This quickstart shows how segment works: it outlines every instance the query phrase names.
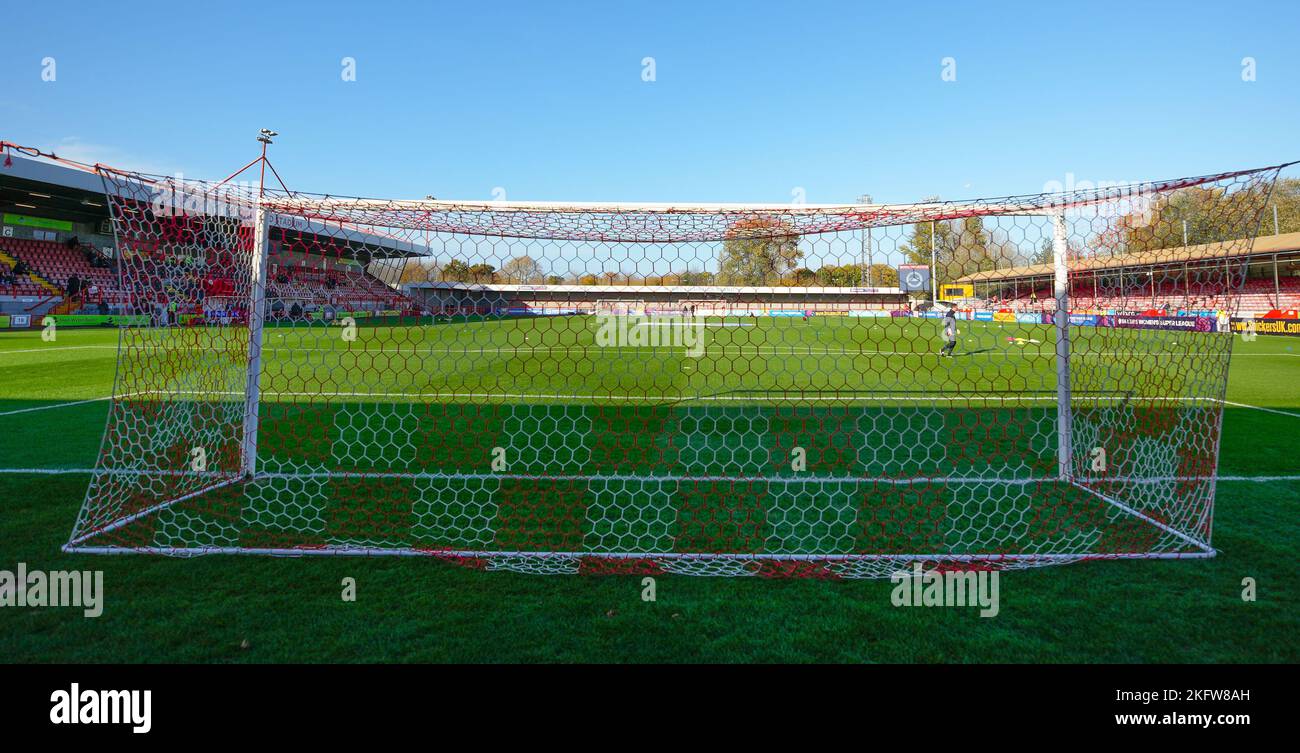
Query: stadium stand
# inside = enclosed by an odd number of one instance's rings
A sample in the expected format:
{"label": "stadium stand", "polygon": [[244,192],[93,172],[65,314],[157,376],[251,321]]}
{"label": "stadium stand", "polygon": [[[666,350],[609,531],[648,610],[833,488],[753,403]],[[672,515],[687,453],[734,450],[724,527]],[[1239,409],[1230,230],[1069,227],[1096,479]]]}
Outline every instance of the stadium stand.
{"label": "stadium stand", "polygon": [[268,284],[268,297],[274,299],[302,301],[305,305],[330,306],[342,309],[404,310],[416,307],[408,298],[366,272],[317,270],[298,267],[280,266],[271,272],[271,278]]}
{"label": "stadium stand", "polygon": [[[1080,310],[1136,310],[1149,308],[1175,310],[1217,310],[1231,306],[1232,294],[1224,285],[1193,282],[1186,284],[1176,280],[1169,280],[1157,284],[1154,293],[1147,287],[1135,286],[1123,295],[1097,294],[1086,281],[1077,284],[1071,296],[1071,307]],[[1300,276],[1281,276],[1276,290],[1272,278],[1248,278],[1239,290],[1237,310],[1245,312],[1265,311],[1273,309],[1293,309],[1300,306]],[[1040,287],[989,300],[988,304],[976,301],[977,305],[999,305],[1018,310],[1053,310],[1055,306],[1051,287]]]}
{"label": "stadium stand", "polygon": [[[133,295],[119,288],[113,262],[96,260],[92,249],[55,242],[5,238],[0,243],[5,269],[0,271],[0,291],[7,295],[42,297],[61,296],[68,300],[61,313],[69,313],[104,303],[116,310],[126,308],[142,310],[148,306],[139,293]],[[409,309],[414,305],[404,296],[365,272],[333,272],[292,267],[279,267],[268,285],[269,298],[298,300],[304,308],[331,306],[342,309]],[[208,270],[224,269],[214,250],[208,253],[204,270],[175,270],[169,278],[176,289],[186,288],[188,278],[198,275],[202,280],[203,298],[233,295],[236,287],[234,280],[203,274]],[[74,277],[81,281],[78,295],[68,296],[68,282]],[[28,271],[22,275],[12,273],[20,261]]]}
{"label": "stadium stand", "polygon": [[[74,276],[85,283],[79,297],[85,301],[97,303],[101,300],[111,303],[119,303],[123,297],[117,287],[117,275],[110,261],[92,263],[94,251],[83,246],[70,246],[64,243],[23,239],[5,238],[0,241],[0,249],[15,261],[23,261],[30,273],[21,276],[10,286],[14,295],[67,295],[67,283]],[[88,292],[93,287],[97,291],[92,302]],[[9,264],[11,274],[15,265]]]}
{"label": "stadium stand", "polygon": [[[1171,258],[1157,261],[1147,252],[1104,258],[1089,257],[1077,260],[1079,268],[1070,275],[1071,309],[1108,311],[1176,310],[1214,311],[1226,309],[1243,314],[1295,309],[1300,303],[1300,232],[1258,236],[1249,255],[1235,254],[1219,244],[1211,243],[1161,250]],[[968,284],[980,295],[961,303],[968,307],[994,306],[1024,311],[1052,311],[1055,307],[1049,263],[976,272],[957,279],[952,284]]]}

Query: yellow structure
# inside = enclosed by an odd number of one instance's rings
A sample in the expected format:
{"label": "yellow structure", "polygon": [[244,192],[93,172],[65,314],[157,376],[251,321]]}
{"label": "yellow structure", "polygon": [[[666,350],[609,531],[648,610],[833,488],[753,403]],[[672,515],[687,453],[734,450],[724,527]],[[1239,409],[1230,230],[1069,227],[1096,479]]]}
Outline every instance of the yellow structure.
{"label": "yellow structure", "polygon": [[941,300],[950,300],[974,297],[974,286],[971,284],[959,283],[941,284],[939,291],[939,296]]}

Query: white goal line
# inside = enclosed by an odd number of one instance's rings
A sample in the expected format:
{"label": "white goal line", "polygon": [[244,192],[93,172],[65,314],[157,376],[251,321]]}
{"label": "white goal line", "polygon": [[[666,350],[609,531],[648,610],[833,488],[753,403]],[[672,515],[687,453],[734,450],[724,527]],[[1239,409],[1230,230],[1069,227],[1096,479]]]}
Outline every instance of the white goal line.
{"label": "white goal line", "polygon": [[[1050,395],[954,395],[942,393],[871,395],[833,395],[772,392],[766,395],[745,395],[661,396],[542,393],[381,392],[339,391],[285,391],[263,390],[262,396],[301,397],[394,398],[403,400],[448,399],[488,399],[584,400],[623,403],[649,403],[678,404],[700,402],[762,402],[782,399],[793,402],[869,402],[980,401],[1005,405],[1017,402],[1057,402],[1057,397]],[[1300,419],[1300,413],[1242,403],[1209,396],[1129,396],[1121,394],[1103,395],[1078,396],[1073,402],[1078,403],[1100,400],[1146,402],[1207,402],[1260,411]],[[243,392],[186,390],[168,391],[148,390],[1,412],[0,417],[134,397],[185,395],[243,397]]]}
{"label": "white goal line", "polygon": [[[312,397],[345,397],[423,399],[450,398],[493,398],[553,400],[587,400],[617,402],[651,402],[676,405],[698,402],[824,402],[933,401],[938,400],[1004,403],[1018,401],[1057,402],[1056,395],[1015,393],[997,394],[902,393],[863,395],[858,394],[828,395],[814,389],[807,392],[774,390],[735,391],[746,394],[680,395],[629,395],[572,393],[438,392],[287,391],[262,389],[261,396]],[[1233,403],[1214,397],[1182,396],[1149,397],[1115,393],[1098,394],[1076,392],[1075,403],[1100,400],[1143,402],[1201,402],[1220,403],[1252,408],[1256,406]],[[244,393],[236,391],[210,391],[188,390],[162,391],[132,392],[130,396],[208,395],[242,397]]]}
{"label": "white goal line", "polygon": [[1084,559],[1197,559],[1213,557],[1217,551],[1103,551],[1099,553],[983,554],[775,554],[715,553],[711,551],[527,551],[464,549],[383,549],[376,546],[335,546],[327,549],[309,545],[299,549],[275,548],[240,548],[236,546],[82,546],[70,542],[61,549],[70,554],[160,554],[183,555],[234,554],[269,555],[273,557],[435,557],[513,559],[539,559],[543,561],[576,562],[582,559],[678,559],[682,561],[765,562],[968,562],[972,563],[1025,562],[1078,562]]}
{"label": "white goal line", "polygon": [[[977,477],[903,479],[868,477],[745,477],[745,480],[781,481],[785,480],[812,483],[882,482],[898,485],[911,485],[919,483],[968,483],[1022,485],[1060,481],[1057,476],[1024,479],[992,479]],[[0,467],[0,475],[86,475],[187,476],[221,478],[231,478],[231,474],[220,472],[199,472],[175,470],[147,470],[80,467],[52,468],[24,467]],[[1083,483],[1130,483],[1137,484],[1214,482],[1248,483],[1300,482],[1300,474],[1247,476],[1240,475],[1075,479]],[[385,477],[438,479],[467,478],[476,476],[499,479],[534,479],[563,477],[499,474],[445,474],[412,472],[384,474],[340,471],[336,472],[312,472],[307,474],[277,473],[258,474],[257,478],[275,477],[294,478],[335,474],[348,478]],[[575,479],[622,480],[652,481],[683,480],[696,477],[676,476],[667,477],[627,476],[572,476]],[[742,481],[742,477],[715,477],[722,479]]]}
{"label": "white goal line", "polygon": [[[1019,486],[1062,482],[1059,476],[1016,477],[952,476],[885,477],[881,476],[798,476],[728,475],[544,474],[457,472],[324,470],[295,472],[258,472],[252,480],[281,479],[333,479],[354,480],[387,479],[436,480],[538,480],[580,482],[706,483],[714,482],[842,485],[872,483],[903,486],[934,484],[963,484]],[[236,482],[244,479],[240,473],[225,471],[192,471],[172,469],[106,468],[0,468],[0,474],[36,475],[88,474],[148,477],[194,477]],[[1173,483],[1300,481],[1300,474],[1249,476],[1234,475],[1133,477],[1076,477],[1070,481],[1080,484],[1102,484],[1107,483],[1141,485]]]}
{"label": "white goal line", "polygon": [[378,557],[383,556],[522,559],[576,562],[585,559],[645,560],[731,561],[748,562],[779,561],[832,562],[965,562],[972,563],[1077,561],[1084,560],[1157,559],[1191,559],[1214,557],[1215,551],[1167,552],[961,554],[832,554],[671,552],[533,551],[357,547],[249,548],[233,547],[83,546],[70,543],[63,546],[63,552],[82,554],[153,554],[202,556],[215,554],[295,557],[312,556],[347,556]]}

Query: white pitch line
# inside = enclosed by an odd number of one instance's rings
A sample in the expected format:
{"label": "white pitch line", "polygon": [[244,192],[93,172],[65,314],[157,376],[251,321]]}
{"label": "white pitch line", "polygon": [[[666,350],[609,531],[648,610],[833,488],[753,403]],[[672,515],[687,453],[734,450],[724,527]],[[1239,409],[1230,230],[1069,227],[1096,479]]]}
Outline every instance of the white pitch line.
{"label": "white pitch line", "polygon": [[[557,400],[592,400],[596,401],[680,403],[703,402],[749,402],[775,398],[804,402],[869,402],[946,400],[955,401],[979,401],[999,403],[1032,402],[1055,402],[1057,397],[1048,395],[953,395],[940,393],[915,395],[877,395],[833,396],[792,394],[788,395],[744,395],[664,396],[533,393],[451,393],[280,391],[265,390],[262,394],[267,396],[296,397],[396,398],[403,399],[482,398]],[[1286,411],[1208,397],[1173,396],[1169,397],[1126,397],[1114,394],[1107,399],[1131,399],[1137,402],[1151,401],[1208,402],[1256,410],[1299,419],[1300,414]],[[0,412],[0,417],[111,400],[115,396],[109,396],[78,401]],[[216,391],[206,392],[183,390],[167,394],[239,396],[243,393],[232,391]],[[146,391],[117,396],[123,398],[152,394]]]}
{"label": "white pitch line", "polygon": [[[418,356],[423,354],[432,355],[483,354],[590,353],[594,355],[604,352],[643,351],[674,353],[685,350],[685,346],[646,345],[602,346],[595,345],[549,346],[454,347],[428,348],[382,347],[362,347],[355,350],[341,347],[312,347],[268,344],[263,347],[268,352],[294,353],[298,352],[347,354],[354,353],[397,353]],[[933,355],[932,351],[863,350],[836,350],[799,347],[724,345],[706,346],[706,352],[751,354],[850,356],[920,356]],[[1196,352],[1078,351],[1075,357],[1161,357],[1222,356],[1222,352]],[[118,350],[117,345],[85,345],[0,351],[0,356],[8,354],[58,353],[66,351],[91,349]],[[171,352],[227,352],[229,348],[192,346],[174,347],[163,345],[143,344],[125,348],[130,351],[157,350]],[[990,351],[971,355],[992,357],[1049,358],[1054,354],[1046,350],[1024,349],[1004,349],[998,353]],[[1279,357],[1300,358],[1300,353],[1233,353],[1232,357]],[[679,326],[675,324],[646,324],[637,326]]]}
{"label": "white pitch line", "polygon": [[0,468],[0,474],[29,475],[50,475],[73,474],[91,474],[95,473],[95,469],[91,468]]}
{"label": "white pitch line", "polygon": [[655,322],[640,322],[635,326],[646,327],[689,327],[693,328],[697,327],[710,328],[753,328],[755,325],[740,323],[705,323],[683,322]]}
{"label": "white pitch line", "polygon": [[0,417],[68,407],[90,403],[107,401],[116,398],[122,399],[147,394],[149,392],[134,392],[116,396],[112,395],[88,399],[53,404],[49,405],[18,409],[4,412],[0,412]]}
{"label": "white pitch line", "polygon": [[[556,400],[591,400],[625,402],[655,402],[666,403],[759,401],[776,397],[796,401],[879,401],[936,400],[1031,401],[1057,401],[1056,396],[960,396],[940,394],[924,395],[855,396],[787,395],[745,396],[730,395],[668,396],[524,393],[440,393],[284,391],[263,391],[262,395],[289,397],[357,397],[380,398],[492,398]],[[239,396],[244,393],[232,391],[214,392],[180,391],[167,394],[182,394]],[[1216,402],[1214,398],[1159,398],[1163,400],[1201,400]],[[1112,396],[1114,400],[1124,396]]]}
{"label": "white pitch line", "polygon": [[1226,405],[1237,407],[1242,407],[1261,411],[1291,417],[1296,418],[1300,418],[1300,413],[1295,413],[1276,409],[1250,405],[1231,401],[1221,401]]}
{"label": "white pitch line", "polygon": [[[667,404],[678,404],[698,402],[750,402],[776,398],[799,402],[868,402],[945,400],[954,401],[979,401],[999,403],[1032,402],[1055,402],[1058,398],[1053,395],[957,395],[938,393],[911,395],[859,395],[843,396],[793,393],[789,394],[747,395],[658,396],[534,393],[450,393],[286,391],[262,390],[264,396],[299,397],[397,398],[403,399],[486,398],[555,400],[584,400],[626,402],[655,402]],[[1157,397],[1110,395],[1104,399],[1140,402],[1210,402],[1263,411],[1298,418],[1299,414],[1208,397],[1182,396]],[[169,394],[238,396],[244,393],[232,391],[177,391]],[[1098,399],[1080,396],[1079,400]]]}
{"label": "white pitch line", "polygon": [[61,408],[111,400],[113,396],[109,396],[48,405],[0,412],[0,417]]}
{"label": "white pitch line", "polygon": [[16,354],[45,353],[79,350],[94,349],[101,349],[118,350],[118,345],[89,345],[67,346],[52,345],[47,347],[26,349],[10,350],[0,350],[0,355]]}
{"label": "white pitch line", "polygon": [[[340,472],[270,473],[263,476],[281,478],[330,477],[358,479],[371,478],[473,478],[486,480],[491,478],[619,481],[632,480],[652,482],[710,480],[741,481],[774,481],[780,483],[868,483],[878,481],[891,484],[942,483],[967,483],[1019,485],[1056,482],[1057,478],[1008,479],[975,477],[959,479],[950,479],[941,477],[918,479],[882,479],[847,477],[817,478],[785,477],[692,477],[680,476],[658,477],[618,476],[556,476],[493,474],[425,474],[406,472]],[[110,475],[116,471],[99,471],[93,468],[0,468],[0,474],[17,475],[66,475],[103,473]],[[1247,483],[1300,482],[1300,474],[1253,476],[1227,475],[1217,477],[1217,482]],[[1129,479],[1130,483],[1157,483],[1187,481],[1210,481],[1210,477],[1163,477],[1148,479]],[[134,475],[187,475],[178,471],[139,472]],[[1116,482],[1120,479],[1098,479],[1094,481]]]}

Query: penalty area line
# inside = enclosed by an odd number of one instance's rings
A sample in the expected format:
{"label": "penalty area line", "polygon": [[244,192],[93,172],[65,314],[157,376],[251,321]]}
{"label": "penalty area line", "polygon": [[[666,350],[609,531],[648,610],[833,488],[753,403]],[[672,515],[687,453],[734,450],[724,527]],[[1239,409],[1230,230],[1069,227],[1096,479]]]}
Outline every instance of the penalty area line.
{"label": "penalty area line", "polygon": [[1225,405],[1245,408],[1296,418],[1300,418],[1300,413],[1289,412],[1277,409],[1251,405],[1227,400],[1220,401]]}
{"label": "penalty area line", "polygon": [[149,390],[119,395],[113,395],[67,402],[11,410],[0,412],[0,417],[29,413],[88,404],[132,397],[149,394]]}
{"label": "penalty area line", "polygon": [[67,407],[111,400],[113,396],[102,397],[47,405],[0,412],[0,417],[8,416]]}

